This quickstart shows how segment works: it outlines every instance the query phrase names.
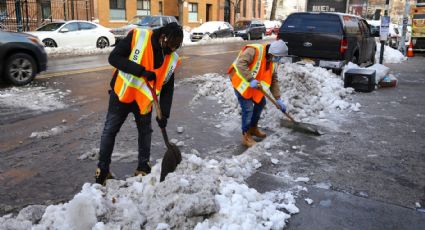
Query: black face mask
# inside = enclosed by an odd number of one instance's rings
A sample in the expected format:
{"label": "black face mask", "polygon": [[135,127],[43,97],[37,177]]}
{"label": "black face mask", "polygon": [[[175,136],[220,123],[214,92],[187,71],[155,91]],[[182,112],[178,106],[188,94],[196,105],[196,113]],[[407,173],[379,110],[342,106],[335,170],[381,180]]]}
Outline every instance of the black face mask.
{"label": "black face mask", "polygon": [[167,46],[166,45],[163,49],[164,54],[167,55],[171,54],[172,52],[172,50]]}

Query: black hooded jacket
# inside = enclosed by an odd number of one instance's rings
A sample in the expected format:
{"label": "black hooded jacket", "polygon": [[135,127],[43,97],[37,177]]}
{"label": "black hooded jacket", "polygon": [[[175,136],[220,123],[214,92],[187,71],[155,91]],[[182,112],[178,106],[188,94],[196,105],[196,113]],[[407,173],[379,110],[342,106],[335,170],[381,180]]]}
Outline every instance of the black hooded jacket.
{"label": "black hooded jacket", "polygon": [[[131,53],[131,44],[133,35],[133,31],[130,31],[128,35],[121,41],[116,44],[116,46],[110,54],[108,60],[111,65],[116,68],[124,72],[137,76],[141,76],[145,68],[142,66],[128,59]],[[163,117],[169,118],[172,103],[174,87],[174,72],[169,80],[162,87],[160,95],[160,105]],[[161,67],[164,61],[162,49],[159,43],[159,39],[160,33],[159,28],[153,31],[151,39],[151,43],[153,47],[154,57],[154,69]],[[117,75],[117,71],[113,77],[110,84],[112,89],[114,88],[115,82]]]}

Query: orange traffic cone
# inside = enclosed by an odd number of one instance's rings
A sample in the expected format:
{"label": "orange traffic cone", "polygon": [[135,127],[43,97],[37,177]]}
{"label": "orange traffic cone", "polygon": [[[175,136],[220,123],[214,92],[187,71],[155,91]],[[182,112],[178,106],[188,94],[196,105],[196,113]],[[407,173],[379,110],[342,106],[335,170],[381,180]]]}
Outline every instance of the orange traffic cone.
{"label": "orange traffic cone", "polygon": [[413,48],[412,42],[410,40],[410,42],[407,53],[407,57],[414,57]]}

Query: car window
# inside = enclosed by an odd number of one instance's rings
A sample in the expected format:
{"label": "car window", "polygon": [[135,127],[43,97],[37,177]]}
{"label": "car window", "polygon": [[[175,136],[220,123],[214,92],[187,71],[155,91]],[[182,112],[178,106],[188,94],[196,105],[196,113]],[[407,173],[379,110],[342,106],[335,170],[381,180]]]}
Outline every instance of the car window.
{"label": "car window", "polygon": [[328,14],[293,14],[288,17],[285,21],[283,26],[283,30],[290,32],[310,32],[338,34],[342,33],[342,28],[339,17],[338,15]]}
{"label": "car window", "polygon": [[79,24],[80,30],[91,30],[96,28],[96,25],[90,23],[80,22]]}
{"label": "car window", "polygon": [[170,22],[178,22],[176,18],[174,17],[170,17]]}
{"label": "car window", "polygon": [[248,27],[249,27],[250,23],[247,21],[239,21],[235,23],[234,28],[237,29],[244,29]]}
{"label": "car window", "polygon": [[161,26],[161,18],[159,17],[153,17],[149,26],[153,27],[157,27]]}
{"label": "car window", "polygon": [[354,34],[359,35],[360,33],[360,29],[359,24],[360,24],[359,20],[355,17],[349,16],[343,16],[344,25],[345,27],[345,31],[350,34]]}
{"label": "car window", "polygon": [[168,24],[169,22],[169,21],[168,17],[161,17],[162,21],[162,24],[163,26]]}
{"label": "car window", "polygon": [[51,23],[47,24],[35,30],[38,31],[54,31],[58,29],[63,25],[66,23]]}
{"label": "car window", "polygon": [[70,32],[73,31],[77,31],[78,29],[78,24],[77,22],[74,22],[67,24],[62,28],[67,28],[69,32],[70,30]]}
{"label": "car window", "polygon": [[224,23],[220,25],[221,27],[221,29],[229,29],[228,25],[225,23]]}

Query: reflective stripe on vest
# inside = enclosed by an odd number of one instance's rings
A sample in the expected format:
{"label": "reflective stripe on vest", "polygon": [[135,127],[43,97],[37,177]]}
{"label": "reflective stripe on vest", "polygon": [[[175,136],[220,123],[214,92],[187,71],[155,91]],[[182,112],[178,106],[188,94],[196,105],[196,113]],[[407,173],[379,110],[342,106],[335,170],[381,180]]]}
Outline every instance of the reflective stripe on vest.
{"label": "reflective stripe on vest", "polygon": [[[151,110],[153,98],[151,92],[146,84],[154,84],[152,83],[147,83],[144,78],[126,73],[122,71],[118,71],[117,80],[114,87],[114,90],[121,102],[130,103],[135,100],[139,107],[141,114],[148,114]],[[133,29],[132,50],[128,60],[135,62],[140,65],[143,63],[147,64],[146,60],[143,61],[143,57],[150,42],[152,31],[147,30]],[[161,91],[162,85],[168,81],[177,67],[180,63],[179,55],[174,52],[170,55],[167,55],[164,60],[163,66],[157,69],[149,69],[154,67],[144,66],[145,69],[156,72],[157,77],[156,88],[155,90],[158,96]],[[147,55],[153,59],[153,55],[151,51]]]}

